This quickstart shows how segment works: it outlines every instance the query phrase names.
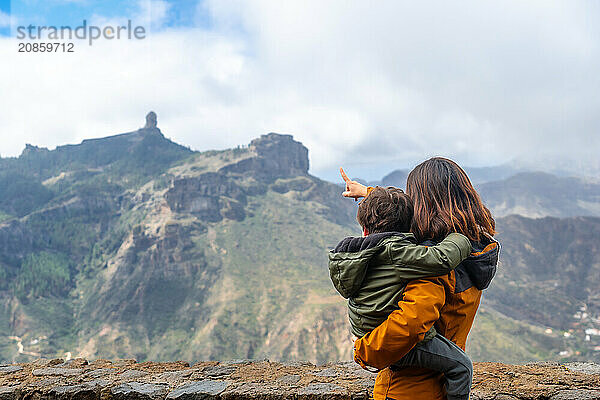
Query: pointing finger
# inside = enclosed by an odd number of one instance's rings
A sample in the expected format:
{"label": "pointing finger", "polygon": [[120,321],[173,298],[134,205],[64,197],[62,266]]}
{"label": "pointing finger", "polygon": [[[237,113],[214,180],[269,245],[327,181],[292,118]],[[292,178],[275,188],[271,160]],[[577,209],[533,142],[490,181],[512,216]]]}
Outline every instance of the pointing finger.
{"label": "pointing finger", "polygon": [[351,181],[346,174],[343,169],[343,168],[340,167],[340,172],[343,180],[347,183]]}

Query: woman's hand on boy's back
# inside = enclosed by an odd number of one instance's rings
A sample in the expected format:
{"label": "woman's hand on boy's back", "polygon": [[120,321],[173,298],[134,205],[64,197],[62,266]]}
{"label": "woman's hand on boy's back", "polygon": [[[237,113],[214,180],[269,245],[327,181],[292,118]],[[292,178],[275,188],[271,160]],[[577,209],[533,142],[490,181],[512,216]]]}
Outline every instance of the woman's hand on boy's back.
{"label": "woman's hand on boy's back", "polygon": [[366,197],[368,193],[367,186],[364,185],[356,181],[352,181],[346,174],[340,166],[340,172],[343,179],[346,185],[345,190],[342,194],[344,197],[348,197],[352,198],[357,199],[361,197]]}

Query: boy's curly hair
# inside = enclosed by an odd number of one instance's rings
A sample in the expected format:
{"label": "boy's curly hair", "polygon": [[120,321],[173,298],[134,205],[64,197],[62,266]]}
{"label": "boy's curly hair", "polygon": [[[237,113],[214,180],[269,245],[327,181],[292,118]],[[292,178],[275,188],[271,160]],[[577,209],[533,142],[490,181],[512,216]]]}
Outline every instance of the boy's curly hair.
{"label": "boy's curly hair", "polygon": [[360,203],[358,208],[357,219],[362,228],[367,230],[369,234],[385,232],[409,232],[411,226],[413,215],[413,201],[400,189],[392,187],[383,188],[378,186],[374,188],[366,198]]}

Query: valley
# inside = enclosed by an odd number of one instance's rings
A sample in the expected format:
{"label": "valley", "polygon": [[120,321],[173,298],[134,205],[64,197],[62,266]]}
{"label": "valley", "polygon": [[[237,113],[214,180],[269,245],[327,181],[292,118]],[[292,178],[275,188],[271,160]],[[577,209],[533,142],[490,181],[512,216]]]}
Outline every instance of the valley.
{"label": "valley", "polygon": [[[236,148],[219,151],[196,152],[168,140],[155,125],[135,131],[49,150],[29,145],[19,158],[0,158],[0,328],[0,357],[6,361],[28,361],[37,357],[134,358],[139,361],[255,359],[329,361],[350,359],[351,341],[344,300],[332,289],[327,270],[327,251],[343,237],[360,233],[355,221],[356,203],[341,197],[341,187],[309,174],[308,149],[288,135],[270,133]],[[544,180],[517,174],[504,180],[506,186],[480,182],[482,196],[498,214],[498,237],[503,246],[498,276],[486,294],[467,347],[475,361],[523,362],[530,360],[600,360],[600,281],[600,248],[594,239],[600,237],[600,218],[594,217],[600,195],[597,186],[585,186],[576,207],[567,195],[548,196],[555,190],[545,191],[529,184],[531,179],[543,186]],[[512,195],[520,186],[539,194],[540,202],[529,194]],[[539,215],[516,211],[532,209],[532,204],[541,204]]]}

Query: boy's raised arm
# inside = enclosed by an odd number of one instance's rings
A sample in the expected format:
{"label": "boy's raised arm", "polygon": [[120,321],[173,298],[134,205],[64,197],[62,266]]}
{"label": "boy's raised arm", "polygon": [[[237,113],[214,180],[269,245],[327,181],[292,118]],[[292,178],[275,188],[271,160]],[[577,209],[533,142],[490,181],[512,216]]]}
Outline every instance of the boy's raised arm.
{"label": "boy's raised arm", "polygon": [[458,233],[450,233],[443,241],[434,246],[426,246],[403,242],[391,244],[388,248],[389,256],[393,264],[399,268],[398,272],[402,279],[416,279],[435,276],[444,275],[448,273],[459,265],[462,261],[468,257],[472,249],[471,243],[467,237]]}

